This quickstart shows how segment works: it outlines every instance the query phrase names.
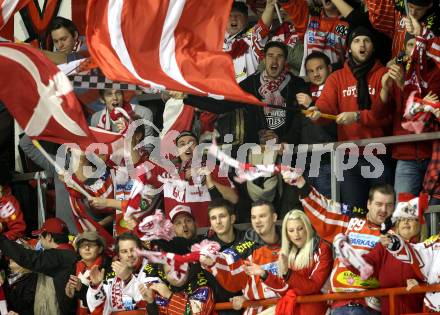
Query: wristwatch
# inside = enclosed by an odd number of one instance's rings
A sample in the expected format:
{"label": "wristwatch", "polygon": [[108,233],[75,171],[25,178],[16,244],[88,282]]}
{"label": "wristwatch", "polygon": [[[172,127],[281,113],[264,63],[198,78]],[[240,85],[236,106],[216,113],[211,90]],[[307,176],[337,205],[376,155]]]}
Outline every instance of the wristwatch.
{"label": "wristwatch", "polygon": [[356,111],[355,114],[355,121],[358,122],[360,121],[360,111]]}

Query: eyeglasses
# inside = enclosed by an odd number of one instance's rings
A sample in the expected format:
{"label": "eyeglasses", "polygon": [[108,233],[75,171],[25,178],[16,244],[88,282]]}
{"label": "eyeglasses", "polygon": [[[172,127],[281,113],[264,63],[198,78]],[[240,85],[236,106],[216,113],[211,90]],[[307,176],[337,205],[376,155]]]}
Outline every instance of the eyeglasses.
{"label": "eyeglasses", "polygon": [[96,243],[81,243],[79,246],[80,249],[83,249],[87,247],[91,248],[96,247],[99,245]]}

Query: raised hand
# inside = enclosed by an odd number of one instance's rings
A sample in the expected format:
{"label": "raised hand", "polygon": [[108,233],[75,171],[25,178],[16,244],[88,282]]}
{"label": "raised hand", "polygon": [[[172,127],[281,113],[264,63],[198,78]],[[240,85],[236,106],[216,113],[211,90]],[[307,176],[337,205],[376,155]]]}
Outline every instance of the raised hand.
{"label": "raised hand", "polygon": [[90,270],[90,281],[91,285],[97,286],[102,282],[104,278],[105,271],[106,270],[102,269],[100,271],[99,266],[95,265]]}
{"label": "raised hand", "polygon": [[305,184],[306,182],[303,176],[299,176],[295,173],[291,171],[282,171],[281,174],[285,183],[289,185],[295,186],[299,188],[302,188]]}
{"label": "raised hand", "polygon": [[414,36],[418,36],[421,35],[421,29],[422,29],[421,25],[418,21],[417,19],[410,15],[408,17],[404,18],[406,32]]}

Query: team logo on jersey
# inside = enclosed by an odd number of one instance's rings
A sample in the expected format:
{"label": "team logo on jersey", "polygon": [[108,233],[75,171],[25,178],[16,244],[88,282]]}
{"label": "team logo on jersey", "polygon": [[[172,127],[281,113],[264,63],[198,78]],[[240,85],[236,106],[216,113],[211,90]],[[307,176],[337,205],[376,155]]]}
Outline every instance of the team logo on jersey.
{"label": "team logo on jersey", "polygon": [[363,234],[351,232],[348,235],[349,241],[350,239],[350,244],[354,246],[358,246],[372,248],[376,245],[379,240],[379,237],[374,235]]}
{"label": "team logo on jersey", "polygon": [[198,288],[198,289],[194,291],[193,295],[191,296],[191,300],[192,299],[204,302],[205,301],[207,301],[209,296],[209,292],[208,288]]}
{"label": "team logo on jersey", "polygon": [[278,275],[278,266],[277,262],[273,262],[261,266],[262,268],[263,269],[270,273],[274,275]]}
{"label": "team logo on jersey", "polygon": [[366,288],[364,287],[371,288],[375,288],[379,286],[379,281],[375,278],[369,278],[365,280],[362,280],[359,275],[357,275],[352,272],[347,270],[347,271],[340,272],[336,277],[336,279],[339,283],[352,287],[359,287]]}

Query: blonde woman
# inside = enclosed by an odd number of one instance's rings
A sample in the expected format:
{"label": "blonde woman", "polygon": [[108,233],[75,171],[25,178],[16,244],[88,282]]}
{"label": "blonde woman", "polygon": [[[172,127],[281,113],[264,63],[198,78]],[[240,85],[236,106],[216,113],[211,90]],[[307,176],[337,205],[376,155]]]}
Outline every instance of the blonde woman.
{"label": "blonde woman", "polygon": [[309,219],[303,211],[299,210],[291,210],[284,218],[281,232],[282,240],[278,269],[281,276],[276,276],[264,270],[264,266],[260,266],[252,263],[245,267],[246,273],[252,276],[258,276],[273,290],[284,296],[277,305],[276,310],[276,314],[314,315],[325,314],[327,309],[326,303],[295,304],[295,296],[302,295],[319,294],[331,271],[333,262],[331,247],[328,243],[318,238],[313,229]]}

